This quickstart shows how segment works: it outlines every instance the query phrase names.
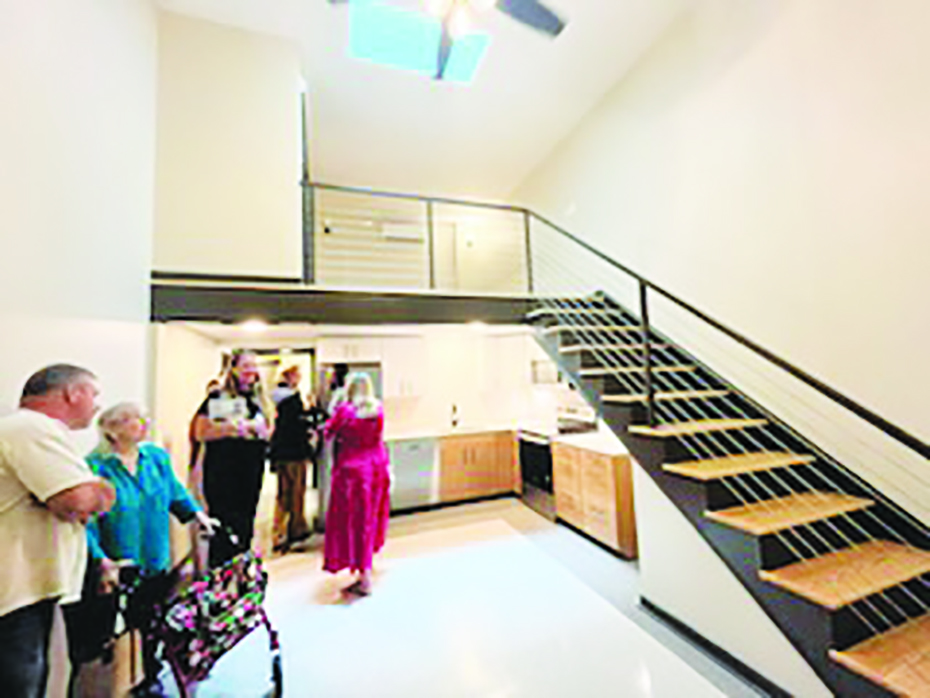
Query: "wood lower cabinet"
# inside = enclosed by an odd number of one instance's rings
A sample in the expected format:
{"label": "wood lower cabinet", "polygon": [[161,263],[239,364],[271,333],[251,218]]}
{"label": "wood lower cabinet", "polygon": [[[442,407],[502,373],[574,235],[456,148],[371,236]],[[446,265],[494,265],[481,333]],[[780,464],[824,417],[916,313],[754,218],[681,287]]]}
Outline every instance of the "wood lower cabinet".
{"label": "wood lower cabinet", "polygon": [[516,476],[517,470],[514,463],[514,446],[516,435],[512,432],[493,432],[445,437],[440,440],[440,500],[446,502],[477,498],[515,491],[517,486]]}
{"label": "wood lower cabinet", "polygon": [[637,557],[637,551],[630,456],[626,455],[610,455],[556,442],[552,444],[553,468],[553,481],[557,515],[566,522],[631,559]]}

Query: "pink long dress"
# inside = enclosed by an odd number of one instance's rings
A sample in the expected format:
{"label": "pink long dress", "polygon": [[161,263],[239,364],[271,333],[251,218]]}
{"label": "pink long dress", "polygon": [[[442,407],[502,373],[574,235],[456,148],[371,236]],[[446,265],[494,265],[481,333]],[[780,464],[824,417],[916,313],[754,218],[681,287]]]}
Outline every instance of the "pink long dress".
{"label": "pink long dress", "polygon": [[377,415],[363,419],[358,417],[354,405],[344,402],[325,426],[325,437],[335,439],[335,461],[333,468],[324,542],[324,570],[334,573],[347,568],[354,572],[371,570],[373,555],[384,546],[390,510],[389,456],[383,438],[384,411],[379,407]]}

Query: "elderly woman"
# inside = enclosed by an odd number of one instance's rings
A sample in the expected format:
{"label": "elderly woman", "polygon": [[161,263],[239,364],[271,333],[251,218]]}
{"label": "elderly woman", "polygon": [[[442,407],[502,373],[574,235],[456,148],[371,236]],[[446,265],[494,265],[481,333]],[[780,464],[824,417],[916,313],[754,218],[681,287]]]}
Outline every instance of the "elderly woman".
{"label": "elderly woman", "polygon": [[336,458],[334,463],[324,545],[324,570],[334,573],[347,569],[357,574],[357,580],[345,591],[364,596],[370,594],[372,558],[384,545],[390,509],[390,488],[391,476],[387,449],[383,440],[384,415],[381,405],[374,396],[370,378],[365,373],[354,373],[349,376],[346,388],[346,402],[340,404],[324,430],[326,438],[335,441]]}
{"label": "elderly woman", "polygon": [[[128,561],[138,566],[142,576],[142,583],[135,597],[130,616],[133,625],[143,629],[152,621],[151,608],[167,592],[167,573],[171,566],[170,541],[170,515],[174,514],[181,522],[196,521],[207,533],[212,533],[215,522],[208,518],[176,478],[168,452],[156,445],[145,441],[148,434],[148,421],[140,407],[132,403],[121,403],[104,411],[99,419],[101,442],[87,460],[95,473],[110,482],[116,490],[116,503],[112,509],[88,524],[88,540],[92,557],[98,561],[105,585],[115,583],[119,567]],[[155,645],[146,642],[143,646],[144,684],[136,695],[161,695],[158,677],[161,666]]]}

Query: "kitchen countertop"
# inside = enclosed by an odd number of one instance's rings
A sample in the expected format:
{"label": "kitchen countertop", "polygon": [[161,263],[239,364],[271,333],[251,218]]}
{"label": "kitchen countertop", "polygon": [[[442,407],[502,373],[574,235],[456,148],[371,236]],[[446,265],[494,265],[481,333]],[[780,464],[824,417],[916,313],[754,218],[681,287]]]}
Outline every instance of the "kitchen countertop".
{"label": "kitchen countertop", "polygon": [[552,441],[583,449],[594,451],[607,455],[628,455],[628,451],[622,443],[612,432],[603,429],[595,432],[580,434],[569,434],[553,436]]}
{"label": "kitchen countertop", "polygon": [[385,432],[384,439],[387,442],[429,439],[439,439],[447,437],[514,432],[518,429],[504,428],[458,428],[443,431],[401,432],[394,433],[390,432]]}

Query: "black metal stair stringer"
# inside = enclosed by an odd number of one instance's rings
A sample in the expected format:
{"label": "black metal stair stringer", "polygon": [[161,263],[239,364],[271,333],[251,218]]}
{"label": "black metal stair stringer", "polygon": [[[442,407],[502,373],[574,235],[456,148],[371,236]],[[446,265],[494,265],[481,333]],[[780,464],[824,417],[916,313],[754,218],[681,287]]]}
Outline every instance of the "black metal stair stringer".
{"label": "black metal stair stringer", "polygon": [[[537,341],[571,383],[598,412],[600,416],[624,444],[632,456],[686,518],[828,687],[838,696],[854,698],[884,698],[895,695],[835,663],[827,654],[834,645],[836,626],[834,614],[828,610],[759,579],[758,573],[763,566],[764,539],[723,525],[706,518],[703,514],[711,505],[708,499],[708,485],[665,472],[661,467],[666,463],[684,460],[684,452],[677,440],[638,436],[630,433],[628,427],[642,422],[642,407],[604,403],[597,388],[598,382],[581,378],[577,360],[568,360],[560,353],[557,339],[537,334]],[[694,362],[704,370],[703,364]]]}

